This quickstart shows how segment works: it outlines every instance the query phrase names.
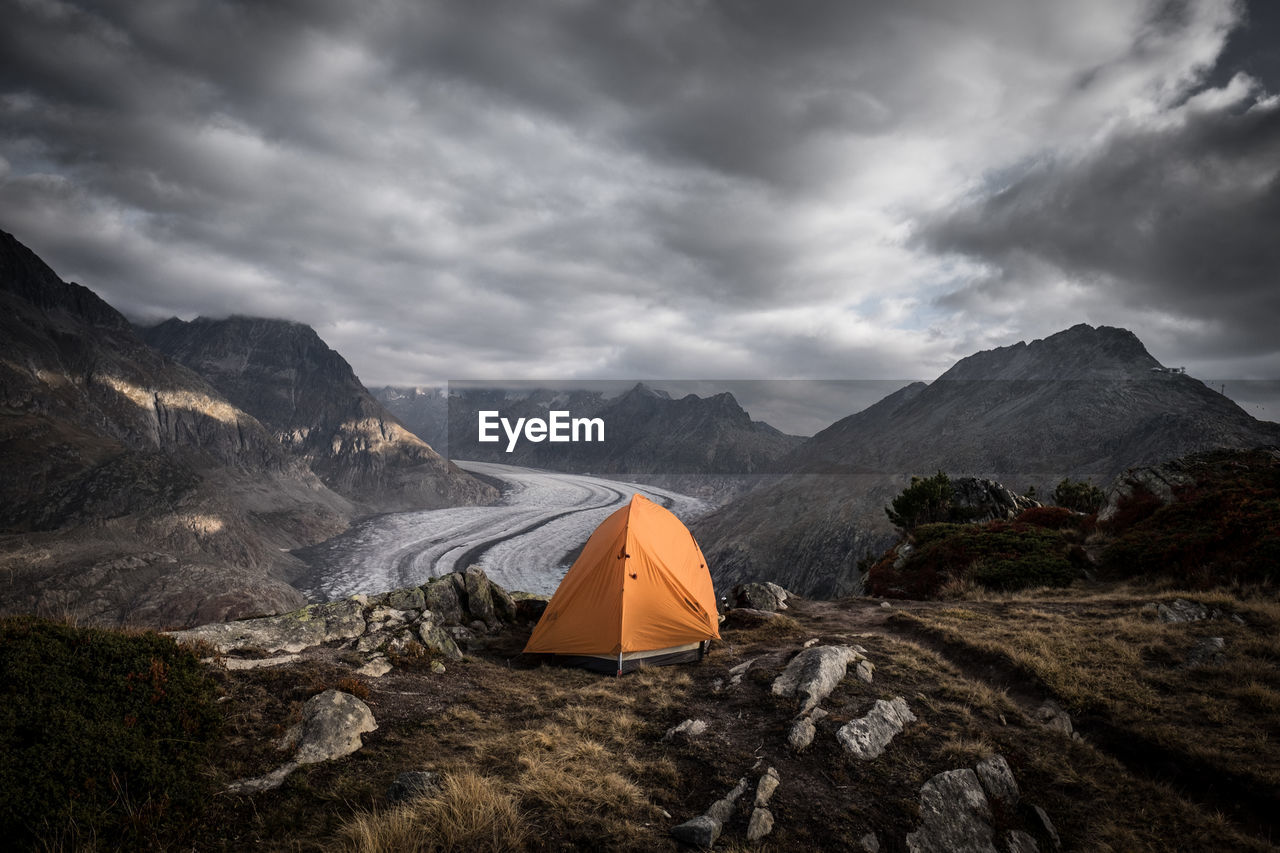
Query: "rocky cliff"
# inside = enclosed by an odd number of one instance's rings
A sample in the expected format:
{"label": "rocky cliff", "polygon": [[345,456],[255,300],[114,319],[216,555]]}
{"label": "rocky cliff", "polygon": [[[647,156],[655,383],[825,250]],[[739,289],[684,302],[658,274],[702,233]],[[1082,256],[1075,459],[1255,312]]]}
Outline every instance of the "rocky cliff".
{"label": "rocky cliff", "polygon": [[53,613],[102,622],[182,623],[297,606],[303,599],[285,580],[298,563],[283,552],[333,534],[345,527],[354,508],[289,456],[266,428],[195,373],[165,358],[138,338],[125,318],[85,287],[64,282],[32,252],[8,234],[0,233],[0,448],[0,535],[3,539],[3,563],[11,581],[0,600],[4,610]]}
{"label": "rocky cliff", "polygon": [[860,590],[859,559],[888,547],[894,538],[882,508],[913,475],[945,471],[951,475],[991,478],[1021,492],[1031,485],[1044,495],[1065,475],[1104,485],[1128,467],[1217,447],[1248,447],[1277,443],[1280,425],[1257,421],[1229,400],[1190,376],[1164,369],[1131,331],[1079,325],[1042,340],[981,352],[962,360],[932,383],[915,383],[818,433],[778,463],[790,476],[760,488],[700,520],[694,529],[721,583],[769,577],[804,594],[831,596]]}
{"label": "rocky cliff", "polygon": [[304,323],[233,316],[224,320],[197,319],[188,323],[175,318],[141,331],[146,342],[203,376],[229,400],[264,423],[287,452],[300,459],[333,490],[375,511],[433,508],[487,502],[497,499],[497,491],[454,467],[399,422],[363,386],[348,363]]}

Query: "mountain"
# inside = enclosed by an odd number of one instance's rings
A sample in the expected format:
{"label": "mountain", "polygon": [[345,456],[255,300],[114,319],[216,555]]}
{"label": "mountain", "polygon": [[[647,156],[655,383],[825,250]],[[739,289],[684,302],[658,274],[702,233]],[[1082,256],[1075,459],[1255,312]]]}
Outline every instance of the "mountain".
{"label": "mountain", "polygon": [[87,288],[65,282],[11,235],[0,231],[0,517],[1,562],[11,581],[0,595],[1,610],[50,613],[101,622],[180,623],[226,618],[260,610],[296,607],[303,599],[286,581],[299,562],[284,552],[337,533],[348,523],[354,507],[290,457],[261,422],[232,403],[199,375],[169,360],[139,339],[125,318]]}
{"label": "mountain", "polygon": [[431,508],[490,502],[498,497],[497,491],[445,461],[427,444],[402,425],[363,386],[348,363],[304,323],[236,316],[219,320],[201,318],[187,322],[174,318],[140,332],[147,343],[203,376],[229,400],[264,423],[287,452],[303,460],[329,488],[377,512]]}
{"label": "mountain", "polygon": [[1255,420],[1230,400],[1191,377],[1161,366],[1130,330],[1081,324],[1041,340],[980,352],[958,362],[934,382],[911,384],[867,409],[834,423],[778,462],[788,476],[757,489],[696,522],[694,528],[720,584],[767,576],[801,593],[828,597],[860,590],[859,558],[887,548],[895,538],[882,508],[912,476],[943,470],[951,475],[991,478],[1020,491],[1031,486],[1046,495],[1060,478],[1089,479],[1102,486],[1129,467],[1219,447],[1248,448],[1280,441],[1280,425]]}
{"label": "mountain", "polygon": [[[451,456],[573,472],[633,476],[670,475],[753,475],[768,470],[776,460],[799,445],[802,439],[782,433],[766,423],[752,420],[729,392],[703,397],[692,394],[676,398],[640,382],[614,397],[597,391],[538,389],[523,391],[482,388],[452,390],[447,400]],[[478,441],[478,412],[494,411],[513,424],[520,418],[547,419],[552,411],[568,411],[573,418],[599,419],[603,424],[604,440],[557,443],[520,440],[511,451],[502,428],[495,429],[501,440],[493,443]],[[383,393],[393,411],[412,411],[412,406],[421,406],[422,398],[402,391],[393,396]]]}
{"label": "mountain", "polygon": [[385,386],[379,389],[371,389],[372,396],[412,432],[444,456],[448,457],[448,387],[405,387]]}

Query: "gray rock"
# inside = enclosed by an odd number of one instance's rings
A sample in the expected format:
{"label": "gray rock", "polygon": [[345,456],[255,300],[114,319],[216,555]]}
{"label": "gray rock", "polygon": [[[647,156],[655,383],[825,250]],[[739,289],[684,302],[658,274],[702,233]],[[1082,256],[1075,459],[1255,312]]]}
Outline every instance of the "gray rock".
{"label": "gray rock", "polygon": [[1020,796],[1019,788],[1011,769],[1003,756],[996,754],[978,763],[974,770],[987,794],[991,799],[1011,806],[1017,804]]}
{"label": "gray rock", "polygon": [[467,599],[467,609],[473,618],[483,622],[486,626],[495,627],[499,624],[493,600],[490,581],[482,570],[477,566],[471,566],[466,569],[464,577]]}
{"label": "gray rock", "polygon": [[338,603],[312,605],[281,615],[205,625],[168,634],[179,642],[207,641],[223,653],[248,649],[259,649],[269,652],[296,653],[329,641],[356,638],[366,630],[361,601],[349,599]]}
{"label": "gray rock", "polygon": [[510,623],[516,622],[519,612],[518,606],[513,597],[503,587],[491,581],[489,590],[496,618],[499,622]]}
{"label": "gray rock", "polygon": [[774,826],[774,819],[772,814],[766,807],[759,806],[754,809],[750,818],[747,830],[747,840],[751,843],[756,843],[771,833]]}
{"label": "gray rock", "polygon": [[907,849],[912,853],[998,853],[993,843],[992,813],[976,774],[970,769],[958,769],[937,774],[925,783],[921,790],[920,808],[921,824],[917,830],[906,836]]}
{"label": "gray rock", "polygon": [[429,795],[439,787],[440,778],[438,773],[431,771],[409,771],[398,775],[388,788],[386,794],[388,804],[393,805],[410,802],[416,799]]}
{"label": "gray rock", "polygon": [[433,660],[430,665],[431,672],[437,674],[442,674],[446,672],[446,666],[439,660]]}
{"label": "gray rock", "polygon": [[297,751],[293,759],[270,773],[251,779],[238,781],[227,787],[233,793],[253,793],[278,788],[288,775],[303,764],[316,763],[345,756],[361,748],[361,734],[378,729],[369,707],[355,696],[331,689],[311,698],[303,707],[302,721],[287,732],[282,739],[282,748],[290,748],[293,744],[297,744]]}
{"label": "gray rock", "polygon": [[748,781],[744,776],[725,797],[718,800],[707,810],[706,815],[714,819],[720,824],[727,823],[733,815],[735,803],[746,791],[748,787]]}
{"label": "gray rock", "polygon": [[703,848],[710,848],[719,836],[721,831],[721,825],[719,821],[707,815],[701,815],[670,829],[670,835],[679,842],[691,846]]}
{"label": "gray rock", "polygon": [[384,602],[389,607],[403,611],[408,610],[420,611],[427,609],[426,598],[421,587],[411,587],[404,589],[397,590],[387,593]]}
{"label": "gray rock", "polygon": [[802,751],[810,746],[816,734],[816,727],[810,717],[803,717],[793,723],[788,734],[788,745],[797,752]]}
{"label": "gray rock", "polygon": [[662,739],[664,741],[669,741],[677,737],[692,738],[702,735],[708,729],[708,724],[702,720],[687,719],[668,730]]}
{"label": "gray rock", "polygon": [[316,763],[344,756],[356,751],[362,747],[362,734],[376,730],[377,724],[371,711],[363,701],[350,694],[331,689],[313,697],[304,705],[301,736],[295,760],[300,764]]}
{"label": "gray rock", "polygon": [[464,617],[461,601],[456,573],[452,573],[432,580],[423,588],[429,610],[436,614],[438,622],[443,625],[459,625]]}
{"label": "gray rock", "polygon": [[1168,604],[1160,603],[1156,605],[1157,615],[1162,622],[1169,623],[1185,623],[1199,621],[1209,618],[1210,614],[1209,609],[1203,604],[1182,599],[1176,599]]}
{"label": "gray rock", "polygon": [[451,660],[461,660],[463,655],[453,637],[444,629],[434,624],[424,622],[419,625],[419,636],[425,648],[429,651],[443,656]]}
{"label": "gray rock", "polygon": [[788,664],[784,672],[777,677],[772,686],[772,694],[782,696],[797,696],[803,699],[799,713],[804,714],[816,707],[835,687],[845,677],[848,664],[860,660],[862,656],[851,648],[844,646],[818,646],[800,651]]}
{"label": "gray rock", "polygon": [[361,636],[366,630],[366,623],[363,617],[363,603],[358,599],[351,598],[341,601],[315,605],[305,609],[313,611],[315,617],[324,621],[324,642],[352,639]]}
{"label": "gray rock", "polygon": [[299,659],[299,654],[286,654],[265,658],[222,658],[222,665],[229,670],[247,670],[281,665],[294,662]]}
{"label": "gray rock", "polygon": [[1203,639],[1193,647],[1189,653],[1186,661],[1188,666],[1219,665],[1223,663],[1225,659],[1224,653],[1225,641],[1223,637],[1210,637]]}
{"label": "gray rock", "polygon": [[361,667],[356,670],[356,673],[363,676],[373,678],[378,678],[386,674],[392,670],[392,666],[383,655],[376,655]]}
{"label": "gray rock", "polygon": [[1036,805],[1032,807],[1043,833],[1050,841],[1055,850],[1060,850],[1062,846],[1061,840],[1050,818],[1042,807]]}
{"label": "gray rock", "polygon": [[355,651],[360,652],[370,652],[378,649],[389,639],[381,633],[373,632],[358,638],[355,644]]}
{"label": "gray rock", "polygon": [[1070,737],[1073,733],[1073,724],[1070,716],[1055,700],[1048,699],[1035,711],[1035,718],[1043,725],[1052,730],[1058,731]]}
{"label": "gray rock", "polygon": [[856,668],[855,673],[859,680],[869,684],[873,682],[874,665],[869,661],[864,659],[858,662]]}
{"label": "gray rock", "polygon": [[1020,830],[1010,830],[1006,835],[1006,843],[1009,853],[1039,853],[1039,846],[1033,837],[1024,831]]}
{"label": "gray rock", "polygon": [[776,584],[751,582],[737,585],[732,590],[729,597],[732,606],[738,608],[745,608],[768,612],[774,612],[788,608],[785,602],[788,595],[787,591]]}
{"label": "gray rock", "polygon": [[851,721],[837,731],[837,738],[852,756],[864,760],[874,759],[882,754],[888,745],[907,723],[914,722],[916,718],[902,697],[895,697],[892,701],[878,700],[864,718]]}
{"label": "gray rock", "polygon": [[859,839],[859,843],[865,853],[879,853],[881,847],[878,839],[875,833],[868,832]]}
{"label": "gray rock", "polygon": [[761,776],[758,782],[754,804],[757,808],[766,806],[780,783],[780,777],[775,768],[769,767]]}

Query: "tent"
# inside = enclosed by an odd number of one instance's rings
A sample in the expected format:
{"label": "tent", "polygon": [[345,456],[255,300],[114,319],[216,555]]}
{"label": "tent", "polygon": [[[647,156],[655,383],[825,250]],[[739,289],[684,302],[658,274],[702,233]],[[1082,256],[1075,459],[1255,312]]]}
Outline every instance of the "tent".
{"label": "tent", "polygon": [[691,533],[673,513],[636,493],[627,505],[614,512],[597,527],[559,585],[524,649],[525,653],[551,655],[558,661],[602,672],[627,672],[643,664],[667,664],[701,659],[705,641],[719,637],[715,593],[705,559]]}

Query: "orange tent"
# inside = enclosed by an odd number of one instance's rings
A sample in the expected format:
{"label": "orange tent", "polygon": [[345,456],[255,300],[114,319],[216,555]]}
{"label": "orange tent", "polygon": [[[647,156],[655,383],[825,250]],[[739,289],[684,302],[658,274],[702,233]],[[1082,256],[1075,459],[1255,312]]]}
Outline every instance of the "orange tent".
{"label": "orange tent", "polygon": [[719,637],[715,593],[705,559],[691,533],[673,513],[636,493],[628,504],[615,512],[598,526],[559,585],[524,649],[526,653],[554,655],[563,662],[605,672],[627,672],[642,664],[662,664],[701,659],[705,641]]}

